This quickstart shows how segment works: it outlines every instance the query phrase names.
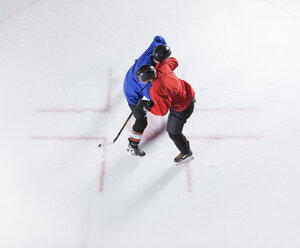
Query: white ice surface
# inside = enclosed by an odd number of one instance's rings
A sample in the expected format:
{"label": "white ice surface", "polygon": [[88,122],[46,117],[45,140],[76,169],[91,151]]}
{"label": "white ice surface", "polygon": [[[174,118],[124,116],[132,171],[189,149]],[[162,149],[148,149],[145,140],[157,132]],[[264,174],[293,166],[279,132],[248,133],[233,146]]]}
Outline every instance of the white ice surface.
{"label": "white ice surface", "polygon": [[[267,248],[300,248],[300,79],[300,5],[298,0],[210,0],[173,1],[71,0],[0,0],[0,177],[0,247],[11,248],[194,248]],[[156,34],[164,36],[180,63],[176,73],[190,83],[196,91],[197,102],[195,111],[185,126],[184,132],[190,140],[195,159],[183,166],[174,167],[172,161],[178,152],[164,129],[166,119],[149,115],[149,124],[141,147],[148,153],[144,159],[131,158],[125,153],[131,122],[113,146],[103,149],[96,147],[99,143],[113,139],[130,112],[122,91],[123,78],[136,57],[147,48]]]}

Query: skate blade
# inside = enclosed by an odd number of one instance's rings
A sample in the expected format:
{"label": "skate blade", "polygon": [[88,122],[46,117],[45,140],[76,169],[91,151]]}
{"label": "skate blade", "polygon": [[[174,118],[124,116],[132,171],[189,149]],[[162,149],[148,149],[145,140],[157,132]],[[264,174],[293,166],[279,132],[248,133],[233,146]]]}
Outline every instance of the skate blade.
{"label": "skate blade", "polygon": [[127,152],[126,152],[129,156],[136,157],[136,156],[132,150],[128,149],[127,148]]}
{"label": "skate blade", "polygon": [[179,162],[175,162],[174,165],[177,166],[181,164],[185,163],[194,159],[194,158],[193,154],[192,156],[190,156],[184,160]]}
{"label": "skate blade", "polygon": [[135,154],[132,150],[129,149],[128,148],[126,154],[127,152],[128,156],[138,158],[142,158],[146,156],[140,156]]}

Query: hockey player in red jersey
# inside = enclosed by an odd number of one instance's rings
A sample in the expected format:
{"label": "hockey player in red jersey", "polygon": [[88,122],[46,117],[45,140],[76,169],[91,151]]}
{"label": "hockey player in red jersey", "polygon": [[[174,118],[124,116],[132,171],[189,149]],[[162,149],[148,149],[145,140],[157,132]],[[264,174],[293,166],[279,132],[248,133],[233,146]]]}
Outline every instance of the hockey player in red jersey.
{"label": "hockey player in red jersey", "polygon": [[[143,100],[138,103],[139,107],[146,109],[156,115],[163,116],[170,112],[168,118],[167,125],[167,129],[169,136],[173,141],[181,153],[173,159],[177,163],[193,158],[191,149],[188,141],[182,132],[184,125],[193,112],[195,99],[195,92],[189,83],[177,77],[173,71],[175,70],[178,65],[178,61],[173,57],[161,60],[154,68],[152,65],[147,64],[140,66],[136,73],[138,79],[143,82],[151,82],[152,86],[150,89],[150,94],[152,101]],[[155,49],[166,50],[170,50],[167,45],[160,45]]]}

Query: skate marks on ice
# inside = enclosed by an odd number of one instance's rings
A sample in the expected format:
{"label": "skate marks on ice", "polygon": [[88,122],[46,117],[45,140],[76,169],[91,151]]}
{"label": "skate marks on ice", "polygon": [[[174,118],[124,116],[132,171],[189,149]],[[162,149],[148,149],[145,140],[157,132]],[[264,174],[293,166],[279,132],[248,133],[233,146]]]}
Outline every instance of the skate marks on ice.
{"label": "skate marks on ice", "polygon": [[264,2],[268,4],[274,8],[279,10],[289,16],[293,18],[299,22],[300,22],[300,16],[295,14],[297,13],[296,12],[291,10],[283,5],[281,4],[279,4],[269,0],[263,0]]}
{"label": "skate marks on ice", "polygon": [[13,18],[24,13],[24,12],[32,7],[33,7],[40,2],[42,1],[40,0],[32,0],[34,1],[29,1],[25,4],[22,5],[24,6],[18,5],[21,7],[18,7],[18,8],[7,15],[0,19],[0,26],[3,25],[9,21]]}
{"label": "skate marks on ice", "polygon": [[123,199],[120,203],[120,207],[113,212],[110,213],[105,219],[106,224],[108,229],[112,229],[114,232],[118,229],[122,229],[134,216],[139,216],[149,204],[155,202],[157,197],[163,192],[165,188],[169,186],[179,175],[183,173],[184,166],[180,167],[172,167],[170,166],[159,176],[155,179],[151,178],[151,181],[145,182],[145,186],[136,192],[132,194],[126,194],[126,199]]}
{"label": "skate marks on ice", "polygon": [[[55,153],[54,163],[58,165],[58,169],[62,169],[66,170],[72,167],[73,172],[77,170],[82,170],[89,174],[99,173],[99,175],[93,178],[87,185],[82,188],[76,184],[76,182],[73,178],[79,177],[79,174],[72,174],[68,175],[67,181],[74,192],[80,193],[89,191],[93,187],[98,187],[99,192],[103,192],[104,188],[104,184],[107,164],[111,161],[107,156],[107,148],[99,149],[94,146],[94,142],[107,142],[107,137],[85,136],[62,136],[56,135],[54,136],[33,136],[29,139],[35,143],[35,144],[40,146],[40,142],[44,143],[46,147],[59,147],[63,151],[59,154]],[[47,152],[47,160],[50,160],[54,158],[54,155],[50,156],[53,152],[51,149],[52,153]],[[84,158],[88,153],[91,158],[90,162],[86,162]],[[76,163],[72,162],[76,157]],[[78,151],[76,153],[74,156],[74,151]]]}
{"label": "skate marks on ice", "polygon": [[[120,103],[121,96],[123,96],[123,94],[120,90],[117,96],[113,90],[113,86],[118,83],[115,78],[114,71],[113,67],[103,69],[103,76],[92,76],[84,82],[79,83],[75,86],[73,90],[74,92],[82,90],[83,86],[89,90],[89,92],[93,92],[90,97],[89,104],[94,105],[94,107],[87,107],[82,101],[82,107],[78,106],[78,102],[74,102],[72,107],[67,105],[67,106],[55,107],[42,107],[35,109],[35,112],[39,114],[76,114],[79,118],[81,114],[92,114],[90,113],[99,114],[107,114],[112,112],[113,106]],[[99,103],[97,99],[104,99],[101,103],[102,107],[95,105]],[[103,81],[105,85],[99,85]]]}

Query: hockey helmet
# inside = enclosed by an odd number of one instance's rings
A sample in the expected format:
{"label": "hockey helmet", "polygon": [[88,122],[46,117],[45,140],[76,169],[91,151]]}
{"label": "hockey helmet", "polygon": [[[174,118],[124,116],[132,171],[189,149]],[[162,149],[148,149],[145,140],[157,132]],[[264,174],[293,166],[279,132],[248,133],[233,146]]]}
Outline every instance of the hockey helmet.
{"label": "hockey helmet", "polygon": [[169,46],[165,45],[159,45],[154,49],[153,56],[156,61],[161,62],[165,59],[167,59],[171,54],[171,50]]}
{"label": "hockey helmet", "polygon": [[144,64],[139,67],[136,73],[136,76],[139,81],[144,82],[149,82],[149,80],[157,78],[156,77],[156,71],[154,67],[152,65],[148,64]]}

